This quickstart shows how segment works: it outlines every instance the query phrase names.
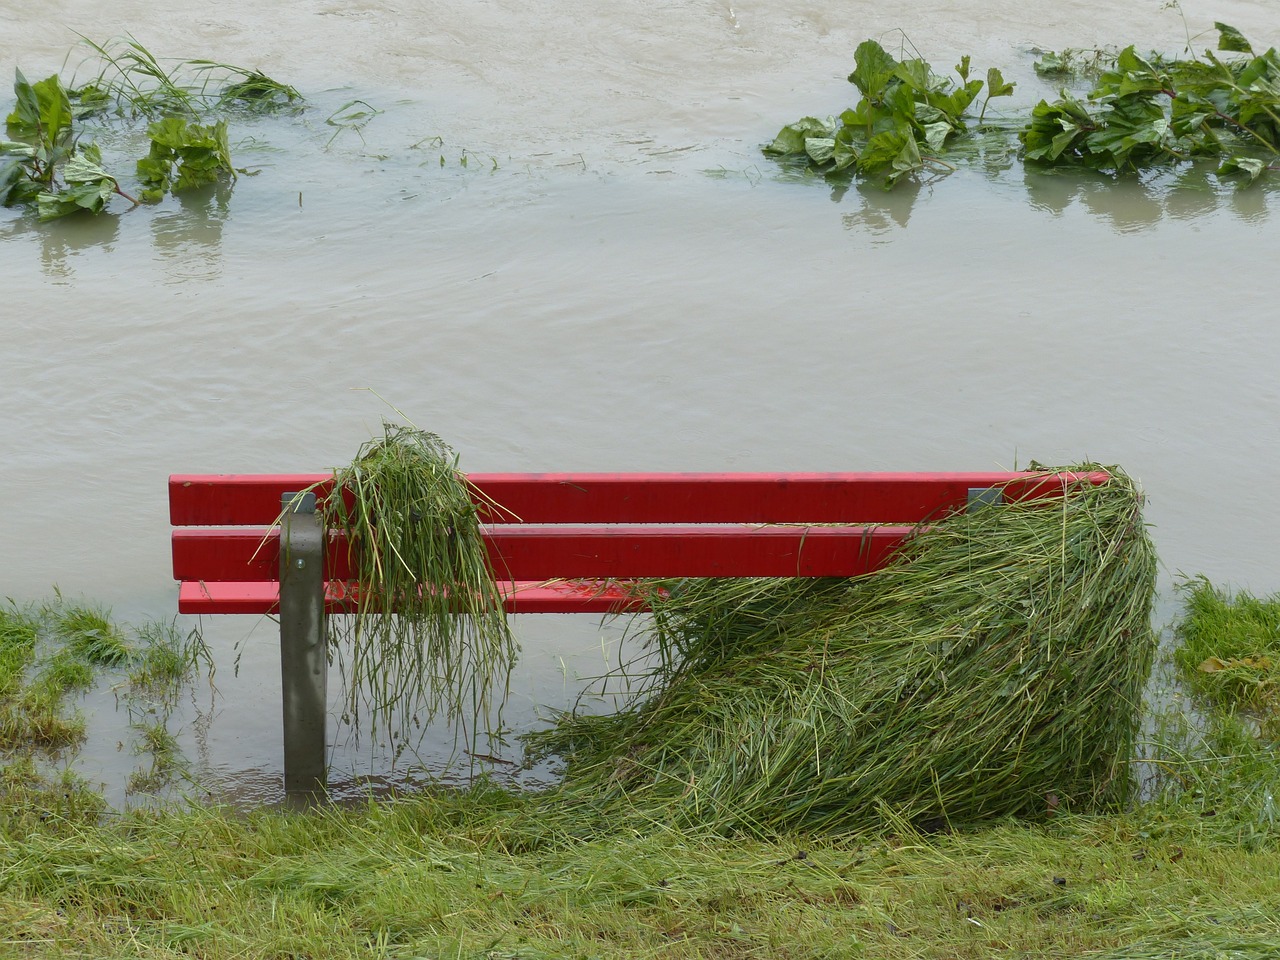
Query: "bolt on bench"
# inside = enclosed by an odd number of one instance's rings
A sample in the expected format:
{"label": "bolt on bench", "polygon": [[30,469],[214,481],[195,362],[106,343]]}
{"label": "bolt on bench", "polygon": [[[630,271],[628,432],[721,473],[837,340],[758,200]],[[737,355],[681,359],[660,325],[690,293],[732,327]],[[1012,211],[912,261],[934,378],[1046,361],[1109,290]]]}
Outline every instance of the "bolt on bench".
{"label": "bolt on bench", "polygon": [[[985,473],[470,474],[490,559],[509,613],[630,612],[645,608],[635,582],[645,578],[757,577],[854,577],[883,567],[920,525],[977,506],[1061,496],[1073,485],[1105,483],[1107,473]],[[326,782],[326,615],[356,609],[347,544],[340,531],[322,531],[316,501],[333,495],[331,475],[173,475],[169,480],[174,578],[180,582],[178,610],[185,614],[276,614],[280,620],[286,792],[292,795],[322,792]]]}

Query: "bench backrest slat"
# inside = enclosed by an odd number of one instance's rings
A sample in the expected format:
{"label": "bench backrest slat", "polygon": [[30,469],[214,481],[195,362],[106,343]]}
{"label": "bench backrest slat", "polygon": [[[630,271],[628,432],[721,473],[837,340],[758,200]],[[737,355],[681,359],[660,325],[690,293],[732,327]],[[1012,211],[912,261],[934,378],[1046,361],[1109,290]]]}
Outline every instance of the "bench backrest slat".
{"label": "bench backrest slat", "polygon": [[[772,577],[857,576],[881,566],[917,528],[897,526],[869,528],[847,527],[706,527],[489,527],[484,534],[495,576],[504,580],[541,580],[557,578],[612,579],[680,577]],[[177,530],[173,538],[174,579],[217,582],[278,580],[279,532],[269,528]],[[334,535],[325,565],[330,580],[353,579],[346,539]]]}
{"label": "bench backrest slat", "polygon": [[[524,474],[469,474],[469,479],[486,498],[504,509],[482,508],[481,518],[489,523],[912,523],[935,519],[964,506],[970,489],[1001,487],[1007,501],[1060,495],[1067,482],[1104,482],[1106,474],[1013,474],[1006,472],[975,473],[898,473],[610,474],[588,473]],[[173,526],[273,524],[280,511],[280,495],[319,483],[318,496],[327,496],[332,477],[322,474],[284,475],[176,475],[170,478],[170,513]]]}

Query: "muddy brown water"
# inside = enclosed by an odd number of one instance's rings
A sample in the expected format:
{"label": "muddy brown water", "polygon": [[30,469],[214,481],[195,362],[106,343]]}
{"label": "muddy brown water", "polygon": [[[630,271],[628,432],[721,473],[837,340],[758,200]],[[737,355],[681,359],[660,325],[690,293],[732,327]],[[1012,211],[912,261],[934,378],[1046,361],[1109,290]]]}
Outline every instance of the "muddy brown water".
{"label": "muddy brown water", "polygon": [[[205,57],[252,66],[302,89],[312,104],[303,115],[234,126],[235,162],[255,172],[227,189],[90,220],[42,225],[0,210],[0,441],[3,505],[0,592],[22,603],[62,592],[103,602],[127,623],[174,616],[164,484],[169,472],[317,472],[348,459],[394,405],[456,446],[466,470],[972,470],[1088,460],[1120,464],[1143,483],[1163,564],[1161,617],[1175,613],[1174,582],[1193,573],[1257,592],[1280,590],[1271,484],[1280,467],[1275,431],[1280,343],[1273,278],[1280,254],[1273,189],[1238,192],[1203,177],[1152,177],[1121,183],[1026,174],[1018,163],[971,169],[888,195],[784,177],[757,150],[784,122],[849,106],[853,47],[870,35],[896,51],[903,35],[940,67],[967,53],[1021,83],[1012,110],[1053,93],[1034,78],[1031,51],[1130,42],[1175,53],[1220,18],[1263,43],[1276,42],[1280,21],[1269,2],[1183,3],[1184,19],[1154,3],[923,3],[906,14],[868,3],[623,3],[585,8],[559,0],[521,2],[181,4],[161,21],[135,0],[113,5],[109,24],[97,4],[71,0],[0,12],[0,70],[35,78],[79,63],[76,32],[101,40],[128,31],[160,57]],[[272,802],[280,789],[279,683],[274,624],[255,618],[206,618],[202,629],[217,658],[216,692],[197,686],[174,721],[201,788],[236,803]],[[538,711],[572,705],[586,678],[618,660],[620,628],[585,617],[518,618],[524,653],[507,718],[514,731],[534,725]],[[442,730],[404,752],[336,733],[334,781],[347,792],[436,775],[456,749]],[[93,734],[76,764],[119,800],[124,776],[139,763],[112,719],[114,693],[91,696]],[[380,112],[357,130],[327,121],[354,100]]]}

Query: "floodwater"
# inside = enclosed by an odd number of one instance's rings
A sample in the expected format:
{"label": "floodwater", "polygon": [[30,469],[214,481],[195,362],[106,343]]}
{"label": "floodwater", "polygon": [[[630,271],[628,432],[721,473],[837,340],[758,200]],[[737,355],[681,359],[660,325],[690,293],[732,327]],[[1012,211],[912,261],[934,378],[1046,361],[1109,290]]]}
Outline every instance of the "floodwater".
{"label": "floodwater", "polygon": [[[881,3],[758,0],[585,5],[558,0],[455,0],[398,6],[324,0],[171,4],[161,20],[143,3],[52,2],[0,10],[0,73],[19,68],[32,79],[81,65],[77,33],[100,41],[129,32],[157,56],[236,62],[298,87],[311,103],[303,114],[232,126],[235,162],[250,171],[231,188],[90,220],[42,225],[0,209],[1,594],[22,602],[62,593],[104,602],[125,622],[173,618],[165,480],[170,472],[318,472],[348,460],[394,408],[451,442],[469,470],[969,470],[1090,461],[1121,465],[1143,483],[1164,568],[1162,618],[1177,610],[1170,586],[1187,574],[1266,594],[1280,589],[1271,483],[1279,470],[1275,271],[1280,259],[1274,188],[1238,192],[1197,176],[1124,182],[1026,174],[1017,162],[966,170],[888,195],[786,177],[758,151],[785,122],[850,106],[852,50],[869,36],[896,52],[906,39],[940,68],[969,52],[978,71],[995,64],[1020,85],[1012,110],[1054,93],[1034,78],[1031,50],[1132,43],[1173,53],[1213,45],[1212,21],[1228,21],[1264,47],[1280,37],[1272,0],[1185,1],[1181,15],[1157,2],[928,2],[899,13]],[[207,618],[201,627],[218,660],[215,691],[200,685],[176,720],[203,789],[237,803],[272,802],[280,793],[279,677],[274,624],[259,618]],[[617,661],[621,628],[584,617],[517,618],[524,655],[506,718],[515,730],[530,727],[541,709],[571,706],[588,677]],[[438,731],[408,755],[335,732],[334,780],[346,790],[436,774],[455,746]],[[115,798],[134,759],[102,721],[77,763]],[[109,691],[89,705],[110,714]]]}

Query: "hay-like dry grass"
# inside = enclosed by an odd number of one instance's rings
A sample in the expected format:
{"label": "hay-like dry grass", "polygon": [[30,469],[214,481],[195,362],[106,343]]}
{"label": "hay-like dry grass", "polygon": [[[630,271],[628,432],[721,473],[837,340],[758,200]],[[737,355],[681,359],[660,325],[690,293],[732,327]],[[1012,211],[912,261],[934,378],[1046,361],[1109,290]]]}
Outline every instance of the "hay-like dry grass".
{"label": "hay-like dry grass", "polygon": [[893,821],[934,829],[1011,816],[1037,821],[1066,810],[1095,811],[1125,799],[1131,788],[1127,769],[1155,644],[1150,621],[1157,561],[1141,515],[1142,496],[1131,479],[1115,469],[1105,486],[1076,486],[1061,500],[1007,505],[952,517],[920,533],[895,565],[855,580],[739,580],[662,583],[646,640],[661,663],[630,707],[613,716],[562,716],[554,728],[529,738],[533,755],[558,753],[568,760],[566,781],[555,797],[571,810],[611,818],[626,816],[728,832],[843,831]]}

